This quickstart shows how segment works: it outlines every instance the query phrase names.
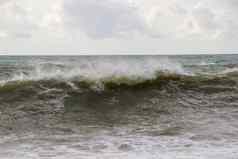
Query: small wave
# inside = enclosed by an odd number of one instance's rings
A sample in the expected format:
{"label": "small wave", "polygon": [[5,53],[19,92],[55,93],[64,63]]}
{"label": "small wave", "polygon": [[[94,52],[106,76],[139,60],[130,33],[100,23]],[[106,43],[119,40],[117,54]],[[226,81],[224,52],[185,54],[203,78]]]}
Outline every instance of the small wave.
{"label": "small wave", "polygon": [[215,65],[217,63],[213,62],[209,62],[201,61],[202,62],[198,63],[198,66],[206,66]]}
{"label": "small wave", "polygon": [[238,75],[238,68],[236,67],[232,68],[228,68],[221,72],[219,73],[222,74],[232,74],[237,73]]}

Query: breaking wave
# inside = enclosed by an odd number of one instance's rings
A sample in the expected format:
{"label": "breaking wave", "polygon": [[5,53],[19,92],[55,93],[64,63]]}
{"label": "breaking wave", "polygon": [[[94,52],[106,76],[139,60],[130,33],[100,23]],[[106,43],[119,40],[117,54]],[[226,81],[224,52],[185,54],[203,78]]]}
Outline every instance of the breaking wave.
{"label": "breaking wave", "polygon": [[48,94],[47,98],[58,97],[59,93],[62,98],[72,92],[76,93],[89,92],[104,92],[112,91],[119,92],[122,90],[130,90],[131,95],[132,94],[139,90],[166,90],[168,92],[182,93],[186,91],[191,91],[208,94],[231,91],[235,91],[238,87],[238,71],[234,68],[229,68],[217,73],[205,73],[203,74],[189,71],[185,69],[181,64],[166,58],[161,59],[145,58],[141,59],[129,58],[121,58],[113,57],[113,60],[109,58],[94,57],[80,60],[75,60],[73,59],[61,61],[42,60],[32,60],[26,64],[18,65],[3,70],[8,70],[9,74],[5,79],[1,79],[0,90],[0,97],[2,101],[6,99],[12,99],[16,101],[31,96],[40,96],[43,94]]}
{"label": "breaking wave", "polygon": [[152,79],[157,77],[159,72],[173,73],[180,74],[188,74],[179,63],[173,62],[165,58],[161,60],[151,58],[147,58],[143,60],[137,60],[133,59],[124,61],[126,60],[120,58],[112,60],[109,58],[90,59],[78,61],[73,61],[73,60],[65,62],[57,61],[59,62],[51,61],[36,61],[36,60],[29,62],[21,68],[18,64],[15,72],[11,73],[11,75],[1,81],[2,85],[3,85],[9,82],[20,81],[30,81],[49,80],[53,80],[70,81],[74,80],[83,81],[104,81],[110,79],[114,79],[116,80],[121,79],[125,79],[134,81]]}
{"label": "breaking wave", "polygon": [[217,83],[217,80],[222,81],[229,80],[233,82],[237,74],[237,68],[229,68],[218,73],[208,74],[209,73],[200,74],[202,73],[197,74],[193,72],[185,70],[181,64],[167,58],[159,59],[155,59],[151,57],[143,58],[143,60],[129,57],[125,60],[124,58],[116,57],[106,57],[99,57],[97,58],[91,58],[80,60],[81,61],[72,59],[66,61],[42,60],[41,59],[28,61],[27,64],[21,65],[18,64],[13,68],[4,69],[9,70],[14,70],[12,73],[0,81],[0,91],[5,89],[6,90],[28,85],[45,85],[51,87],[55,85],[64,85],[64,87],[69,87],[73,89],[78,89],[81,87],[94,88],[92,89],[102,90],[106,88],[128,86],[132,86],[137,87],[153,85],[154,86],[158,86],[172,81],[186,86],[186,85],[197,84],[202,85],[202,83],[208,81]]}
{"label": "breaking wave", "polygon": [[[81,157],[94,158],[96,154],[110,158],[116,157],[109,155],[126,154],[138,154],[142,149],[148,152],[149,157],[158,157],[169,149],[168,156],[188,156],[188,150],[192,152],[191,158],[202,157],[209,158],[214,152],[216,156],[236,158],[237,145],[232,143],[237,139],[238,77],[237,60],[236,56],[228,58],[216,56],[209,60],[207,56],[202,59],[198,57],[173,57],[177,61],[162,57],[137,57],[132,57],[50,57],[36,57],[32,58],[24,57],[4,57],[0,59],[0,132],[2,149],[1,150],[3,158],[14,156],[19,158],[36,156],[43,157],[55,157],[62,152],[62,145],[66,159],[70,155]],[[45,154],[53,150],[56,156]],[[151,156],[155,152],[159,155]]]}

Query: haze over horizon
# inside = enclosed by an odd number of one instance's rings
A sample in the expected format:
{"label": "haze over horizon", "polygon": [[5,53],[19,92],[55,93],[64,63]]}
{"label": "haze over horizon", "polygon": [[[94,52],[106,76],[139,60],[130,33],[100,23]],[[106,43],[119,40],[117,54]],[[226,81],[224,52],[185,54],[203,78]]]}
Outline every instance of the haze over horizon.
{"label": "haze over horizon", "polygon": [[238,39],[238,23],[237,19],[238,15],[238,5],[237,0],[167,0],[166,2],[162,0],[103,0],[99,1],[95,0],[53,0],[49,1],[45,0],[38,1],[24,0],[19,1],[15,0],[0,0],[0,54],[9,55],[13,55],[24,54],[28,55],[33,54],[42,54],[46,55],[53,54],[76,54],[80,55],[95,54],[193,54],[208,54],[235,53],[238,49],[236,42]]}

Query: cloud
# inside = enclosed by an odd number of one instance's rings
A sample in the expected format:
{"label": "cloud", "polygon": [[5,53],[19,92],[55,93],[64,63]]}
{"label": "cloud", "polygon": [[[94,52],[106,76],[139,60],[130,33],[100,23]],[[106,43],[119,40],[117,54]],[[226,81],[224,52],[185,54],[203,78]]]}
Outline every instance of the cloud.
{"label": "cloud", "polygon": [[0,0],[0,6],[10,2],[13,0]]}
{"label": "cloud", "polygon": [[8,37],[23,38],[30,37],[34,27],[35,27],[31,20],[31,16],[30,11],[26,9],[17,3],[13,1],[8,1],[8,3],[4,1],[1,1],[0,16],[0,22],[1,20],[0,27],[0,31],[4,36],[1,37]]}
{"label": "cloud", "polygon": [[[238,38],[238,0],[137,0],[43,0],[39,1],[25,0],[0,0],[0,41],[1,45],[0,50],[27,51],[50,52],[54,50],[64,52],[86,50],[86,52],[137,52],[142,51],[151,53],[157,50],[186,50],[189,48],[193,50],[204,48],[209,48],[213,49],[222,48],[237,48],[236,42]],[[22,45],[23,41],[25,45]]]}
{"label": "cloud", "polygon": [[77,30],[78,29],[85,33],[89,36],[99,38],[116,37],[119,35],[131,35],[136,32],[140,33],[140,34],[155,38],[191,38],[195,37],[203,39],[214,39],[222,37],[226,37],[229,32],[238,24],[236,21],[238,14],[238,4],[237,0],[202,0],[198,1],[192,0],[188,1],[184,0],[167,0],[166,2],[163,0],[152,0],[148,1],[144,0],[130,0],[130,2],[125,0],[120,2],[116,0],[105,0],[101,1],[93,0],[64,0],[64,11],[67,25]]}
{"label": "cloud", "polygon": [[5,37],[14,38],[30,38],[34,36],[38,39],[39,33],[51,34],[54,31],[59,30],[59,25],[61,25],[61,15],[60,10],[61,0],[54,0],[48,1],[46,0],[38,1],[20,0],[22,1],[10,0],[0,0],[0,38],[7,38]]}
{"label": "cloud", "polygon": [[53,0],[49,1],[45,0],[35,2],[27,0],[18,1],[14,0],[0,0],[0,38],[7,37],[24,38],[28,38],[36,35],[37,37],[38,32],[48,34],[62,34],[67,31],[71,36],[80,36],[83,34],[94,39],[104,39],[109,38],[120,39],[120,37],[131,37],[135,36],[140,38],[146,36],[152,38],[180,39],[181,38],[191,39],[195,38],[204,39],[217,39],[233,37],[237,37],[238,33],[237,29],[238,25],[237,19],[238,15],[238,4],[237,0],[188,0],[152,0],[148,1],[144,0],[86,0]]}
{"label": "cloud", "polygon": [[143,31],[144,25],[141,18],[138,14],[137,9],[128,3],[121,2],[110,0],[96,1],[98,0],[68,0],[64,2],[65,19],[67,23],[71,28],[69,29],[75,28],[79,28],[88,35],[92,37],[99,38],[106,38],[116,36],[122,36],[133,33]]}

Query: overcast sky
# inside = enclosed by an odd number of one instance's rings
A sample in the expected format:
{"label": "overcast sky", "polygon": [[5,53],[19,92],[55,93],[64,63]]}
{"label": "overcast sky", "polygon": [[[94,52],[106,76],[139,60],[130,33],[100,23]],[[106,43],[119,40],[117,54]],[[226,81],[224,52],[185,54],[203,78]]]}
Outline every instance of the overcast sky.
{"label": "overcast sky", "polygon": [[235,53],[238,49],[237,41],[238,39],[238,0],[136,0],[37,0],[0,0],[0,54],[86,54],[184,54],[207,53]]}

